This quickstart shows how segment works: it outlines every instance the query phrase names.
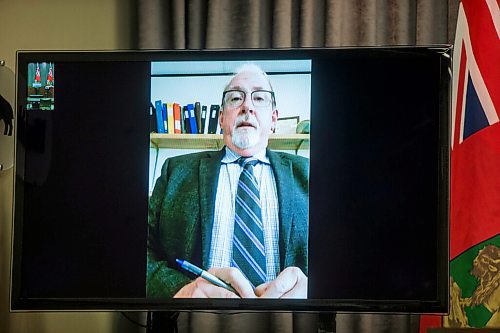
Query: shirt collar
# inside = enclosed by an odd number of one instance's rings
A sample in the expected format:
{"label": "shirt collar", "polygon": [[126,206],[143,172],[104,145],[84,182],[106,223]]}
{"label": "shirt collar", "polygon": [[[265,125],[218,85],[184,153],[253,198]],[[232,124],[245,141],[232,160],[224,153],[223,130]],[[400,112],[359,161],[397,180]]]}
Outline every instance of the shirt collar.
{"label": "shirt collar", "polygon": [[[225,154],[221,161],[222,164],[226,164],[235,163],[241,156],[226,146],[225,149]],[[253,155],[254,158],[258,159],[261,163],[270,164],[268,157],[266,155],[266,149],[264,149],[259,152]]]}

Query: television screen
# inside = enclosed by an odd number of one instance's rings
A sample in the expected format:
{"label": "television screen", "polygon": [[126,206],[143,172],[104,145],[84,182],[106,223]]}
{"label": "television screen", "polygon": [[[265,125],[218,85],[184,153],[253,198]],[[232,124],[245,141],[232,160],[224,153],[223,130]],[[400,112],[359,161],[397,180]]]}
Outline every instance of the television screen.
{"label": "television screen", "polygon": [[17,129],[11,304],[12,310],[182,310],[215,309],[309,311],[447,312],[448,298],[449,92],[450,49],[446,46],[425,47],[253,50],[78,52],[19,52],[17,66]]}

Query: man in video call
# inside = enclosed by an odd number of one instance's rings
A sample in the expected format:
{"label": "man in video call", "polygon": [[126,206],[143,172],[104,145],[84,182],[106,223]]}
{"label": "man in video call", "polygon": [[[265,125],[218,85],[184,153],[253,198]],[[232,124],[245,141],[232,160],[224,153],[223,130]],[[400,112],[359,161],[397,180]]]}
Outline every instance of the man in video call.
{"label": "man in video call", "polygon": [[[147,296],[152,297],[217,298],[307,298],[308,202],[309,162],[305,157],[267,150],[269,136],[275,130],[278,114],[274,93],[268,77],[257,65],[247,64],[239,69],[224,90],[219,120],[225,146],[222,150],[197,153],[168,158],[165,162],[150,199],[149,220],[147,283]],[[185,260],[205,270],[232,286],[236,292],[215,285],[201,277],[191,279],[175,260]]]}

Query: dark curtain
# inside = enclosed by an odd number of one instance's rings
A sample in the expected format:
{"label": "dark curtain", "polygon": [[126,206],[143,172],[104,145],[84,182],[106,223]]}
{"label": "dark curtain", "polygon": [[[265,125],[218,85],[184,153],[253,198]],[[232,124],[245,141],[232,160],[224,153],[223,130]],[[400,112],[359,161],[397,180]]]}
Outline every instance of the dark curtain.
{"label": "dark curtain", "polygon": [[[226,48],[269,48],[404,45],[420,45],[453,43],[459,0],[137,0],[137,47],[141,49],[203,49]],[[317,314],[303,313],[181,313],[178,322],[180,332],[318,332],[319,318]],[[338,314],[336,322],[337,332],[367,333],[398,332],[419,332],[419,315],[351,314]]]}
{"label": "dark curtain", "polygon": [[137,0],[138,18],[138,47],[144,49],[262,48],[315,47],[393,45],[420,45],[453,42],[459,0]]}

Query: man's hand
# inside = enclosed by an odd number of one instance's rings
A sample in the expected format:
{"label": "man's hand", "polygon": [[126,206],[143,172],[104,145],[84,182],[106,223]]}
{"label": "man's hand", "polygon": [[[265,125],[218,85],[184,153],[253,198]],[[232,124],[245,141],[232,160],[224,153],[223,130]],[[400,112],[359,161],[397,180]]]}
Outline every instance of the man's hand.
{"label": "man's hand", "polygon": [[275,280],[261,284],[255,289],[255,293],[258,297],[267,298],[294,298],[307,299],[307,288],[308,278],[298,267],[287,267],[281,272]]}
{"label": "man's hand", "polygon": [[[216,286],[203,278],[199,277],[179,290],[174,296],[174,298],[238,298],[238,295],[221,287]],[[255,298],[256,296],[250,283],[238,269],[232,267],[230,268],[212,268],[207,271],[231,285],[237,291],[241,298]]]}

